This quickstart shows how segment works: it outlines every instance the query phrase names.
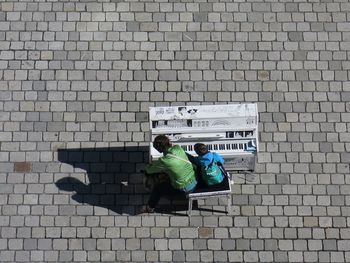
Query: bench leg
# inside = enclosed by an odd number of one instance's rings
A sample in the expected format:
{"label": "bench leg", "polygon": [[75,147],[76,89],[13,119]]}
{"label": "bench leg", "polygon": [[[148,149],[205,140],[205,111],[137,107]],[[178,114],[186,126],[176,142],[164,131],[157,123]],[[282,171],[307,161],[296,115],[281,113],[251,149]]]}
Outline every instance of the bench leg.
{"label": "bench leg", "polygon": [[227,200],[227,214],[230,214],[231,212],[231,200],[232,196],[233,195],[229,194]]}
{"label": "bench leg", "polygon": [[191,216],[192,209],[192,205],[193,201],[190,197],[189,199],[188,204],[188,216]]}

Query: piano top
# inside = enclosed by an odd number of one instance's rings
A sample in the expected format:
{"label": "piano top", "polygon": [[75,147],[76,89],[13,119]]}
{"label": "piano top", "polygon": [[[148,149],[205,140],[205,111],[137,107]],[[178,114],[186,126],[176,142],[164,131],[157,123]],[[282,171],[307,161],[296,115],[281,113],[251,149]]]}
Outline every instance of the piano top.
{"label": "piano top", "polygon": [[226,105],[213,105],[191,106],[158,107],[151,107],[149,112],[150,116],[150,129],[153,134],[159,134],[175,132],[186,133],[197,133],[213,131],[243,130],[248,129],[257,129],[258,123],[258,119],[257,104],[228,104]]}
{"label": "piano top", "polygon": [[220,119],[240,117],[256,117],[258,112],[257,109],[257,104],[248,103],[246,104],[236,104],[214,105],[207,105],[185,106],[156,107],[150,107],[149,112],[150,120],[174,120],[197,119],[213,119],[211,118]]}

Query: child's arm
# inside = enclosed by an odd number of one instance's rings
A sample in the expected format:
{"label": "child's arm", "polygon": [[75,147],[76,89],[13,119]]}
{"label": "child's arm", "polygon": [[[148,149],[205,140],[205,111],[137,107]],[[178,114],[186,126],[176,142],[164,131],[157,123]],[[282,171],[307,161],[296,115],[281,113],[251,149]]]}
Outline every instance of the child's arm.
{"label": "child's arm", "polygon": [[225,162],[222,156],[214,152],[213,151],[213,156],[214,160],[222,165],[224,165],[224,161]]}

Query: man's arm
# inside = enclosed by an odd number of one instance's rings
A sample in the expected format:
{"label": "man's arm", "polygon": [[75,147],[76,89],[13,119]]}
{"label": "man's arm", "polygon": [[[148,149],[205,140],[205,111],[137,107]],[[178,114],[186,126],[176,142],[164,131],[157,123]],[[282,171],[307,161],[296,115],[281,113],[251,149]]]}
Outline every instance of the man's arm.
{"label": "man's arm", "polygon": [[199,157],[195,157],[191,155],[186,152],[185,152],[190,162],[196,165],[196,166],[200,166],[200,162],[198,158]]}
{"label": "man's arm", "polygon": [[158,160],[150,164],[146,165],[145,169],[146,173],[151,174],[164,172],[165,171],[165,167],[164,166],[161,162],[162,161]]}

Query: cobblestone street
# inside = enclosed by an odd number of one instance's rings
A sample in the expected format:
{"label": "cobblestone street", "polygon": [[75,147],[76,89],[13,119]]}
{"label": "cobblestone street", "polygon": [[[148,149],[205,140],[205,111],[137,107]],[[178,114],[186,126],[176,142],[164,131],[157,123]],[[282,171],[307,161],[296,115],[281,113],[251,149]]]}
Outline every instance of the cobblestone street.
{"label": "cobblestone street", "polygon": [[[350,262],[350,177],[349,173],[350,147],[350,5],[349,0],[285,0],[281,1],[247,0],[139,0],[54,1],[48,0],[0,0],[0,262],[11,262]],[[172,208],[166,199],[161,204],[163,209],[154,214],[138,214],[140,208],[148,198],[141,172],[148,161],[149,124],[148,111],[149,106],[243,103],[258,103],[260,149],[256,171],[251,174],[234,174],[235,183],[232,195],[232,214],[225,214],[226,199],[210,199],[201,201],[191,217],[186,216],[186,203],[179,202]]]}

